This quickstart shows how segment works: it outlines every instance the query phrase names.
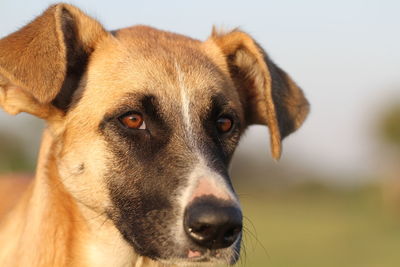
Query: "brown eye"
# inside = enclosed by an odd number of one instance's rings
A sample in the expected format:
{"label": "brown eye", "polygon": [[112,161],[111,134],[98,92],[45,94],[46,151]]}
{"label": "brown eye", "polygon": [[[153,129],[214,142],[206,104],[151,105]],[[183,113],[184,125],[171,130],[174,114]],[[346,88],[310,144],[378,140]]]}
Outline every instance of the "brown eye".
{"label": "brown eye", "polygon": [[125,115],[124,115],[119,118],[120,122],[126,127],[130,129],[146,129],[146,128],[143,117],[141,114],[135,113],[130,113]]}
{"label": "brown eye", "polygon": [[220,133],[226,133],[230,131],[232,129],[233,123],[232,119],[231,119],[227,117],[220,117],[219,119],[218,117],[216,124],[217,122],[217,128]]}

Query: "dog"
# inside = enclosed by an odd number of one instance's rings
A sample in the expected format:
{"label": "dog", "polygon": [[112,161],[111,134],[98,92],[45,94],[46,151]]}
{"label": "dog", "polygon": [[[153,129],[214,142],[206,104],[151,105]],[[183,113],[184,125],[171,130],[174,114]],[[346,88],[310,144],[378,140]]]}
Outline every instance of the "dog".
{"label": "dog", "polygon": [[227,171],[231,158],[240,138],[248,126],[255,124],[268,125],[273,159],[280,159],[282,139],[300,127],[309,112],[309,104],[302,91],[289,76],[272,61],[257,42],[248,34],[239,30],[224,33],[213,30],[211,36],[204,42],[145,26],[136,26],[115,31],[106,31],[101,24],[72,5],[56,4],[23,28],[0,40],[0,107],[10,114],[26,112],[43,119],[48,123],[43,135],[35,179],[18,204],[2,221],[0,231],[0,266],[148,266],[233,264],[238,260],[242,235],[242,212]]}

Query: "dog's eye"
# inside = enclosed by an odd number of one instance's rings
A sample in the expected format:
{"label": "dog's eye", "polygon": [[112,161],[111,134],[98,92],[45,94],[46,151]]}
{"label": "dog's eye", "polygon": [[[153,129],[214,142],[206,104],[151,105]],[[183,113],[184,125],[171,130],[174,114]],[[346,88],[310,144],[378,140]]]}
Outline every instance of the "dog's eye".
{"label": "dog's eye", "polygon": [[218,118],[216,122],[217,130],[221,133],[226,133],[230,131],[232,129],[233,125],[233,120],[231,118],[224,116],[222,116]]}
{"label": "dog's eye", "polygon": [[146,126],[142,115],[138,113],[131,112],[126,114],[125,114],[120,117],[119,116],[119,121],[126,127],[130,129],[146,129]]}

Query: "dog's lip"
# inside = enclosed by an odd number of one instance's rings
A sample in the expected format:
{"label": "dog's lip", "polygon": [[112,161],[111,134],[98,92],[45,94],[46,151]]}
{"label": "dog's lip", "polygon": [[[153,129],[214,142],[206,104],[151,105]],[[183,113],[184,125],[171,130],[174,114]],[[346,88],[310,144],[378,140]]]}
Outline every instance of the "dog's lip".
{"label": "dog's lip", "polygon": [[221,259],[221,256],[219,250],[208,250],[210,249],[205,250],[197,249],[193,249],[189,248],[188,250],[187,257],[184,257],[183,260],[187,260],[191,262],[212,262],[213,260],[217,260]]}
{"label": "dog's lip", "polygon": [[202,252],[198,250],[195,250],[189,249],[188,253],[188,257],[189,259],[201,257],[202,256]]}
{"label": "dog's lip", "polygon": [[216,265],[232,265],[237,262],[237,258],[231,258],[228,263],[226,255],[224,255],[223,249],[207,249],[192,247],[187,247],[184,253],[179,256],[165,257],[167,258],[161,257],[156,257],[151,259],[158,261],[163,264],[170,265],[176,265],[181,266],[179,265],[190,266],[210,266],[207,264]]}
{"label": "dog's lip", "polygon": [[218,261],[218,258],[211,256],[207,251],[206,253],[199,256],[188,258],[190,257],[180,257],[173,259],[158,259],[159,261],[168,265],[169,264],[175,263],[179,262],[179,263],[188,265],[199,263],[197,264],[204,263],[210,263],[216,260]]}

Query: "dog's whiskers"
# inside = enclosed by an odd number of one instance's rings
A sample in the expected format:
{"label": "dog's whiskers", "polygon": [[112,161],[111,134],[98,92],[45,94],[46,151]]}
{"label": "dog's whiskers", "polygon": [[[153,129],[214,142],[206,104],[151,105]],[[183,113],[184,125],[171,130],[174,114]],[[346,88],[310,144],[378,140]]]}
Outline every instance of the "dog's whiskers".
{"label": "dog's whiskers", "polygon": [[[243,227],[243,234],[245,241],[244,239],[243,245],[247,244],[249,242],[245,242],[248,240],[252,240],[256,242],[256,244],[255,246],[253,242],[249,243],[252,244],[252,249],[254,250],[257,245],[261,248],[263,252],[269,259],[271,258],[270,255],[265,247],[261,241],[259,240],[256,228],[251,220],[246,216],[244,216],[244,218],[252,228],[254,232],[254,233],[248,228],[247,227]],[[247,251],[243,252],[246,253],[247,253]]]}

